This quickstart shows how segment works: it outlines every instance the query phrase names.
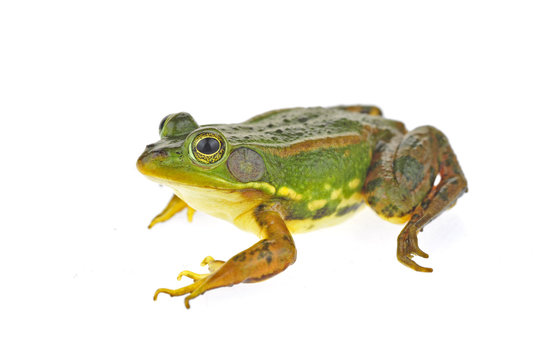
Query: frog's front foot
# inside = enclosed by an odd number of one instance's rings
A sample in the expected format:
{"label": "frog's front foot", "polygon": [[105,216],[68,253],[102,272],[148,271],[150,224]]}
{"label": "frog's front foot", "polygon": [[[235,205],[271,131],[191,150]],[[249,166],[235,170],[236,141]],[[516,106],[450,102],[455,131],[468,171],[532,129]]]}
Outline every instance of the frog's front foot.
{"label": "frog's front foot", "polygon": [[241,283],[251,283],[268,279],[284,270],[296,260],[296,249],[292,238],[282,217],[278,212],[258,207],[255,216],[265,238],[261,240],[249,248],[237,254],[226,262],[218,261],[206,256],[201,265],[208,265],[210,274],[199,274],[188,271],[184,271],[179,274],[179,279],[185,276],[194,280],[193,284],[174,290],[161,288],[157,290],[154,296],[155,301],[159,293],[165,293],[171,296],[180,296],[188,294],[185,300],[185,306],[189,308],[189,301],[207,291],[221,287],[230,286]]}
{"label": "frog's front foot", "polygon": [[193,220],[193,216],[196,211],[188,205],[183,200],[179,198],[175,195],[173,196],[167,205],[161,213],[155,216],[151,222],[148,226],[150,230],[155,224],[169,220],[172,216],[186,208],[187,208],[187,215],[189,223]]}
{"label": "frog's front foot", "polygon": [[420,249],[418,245],[417,230],[414,226],[406,226],[400,234],[398,238],[397,257],[400,262],[405,265],[417,271],[422,272],[432,272],[433,269],[420,266],[415,262],[412,259],[414,255],[417,255],[424,258],[428,258],[430,256]]}
{"label": "frog's front foot", "polygon": [[161,288],[156,291],[154,295],[154,300],[157,300],[157,298],[160,293],[164,293],[168,294],[172,297],[177,296],[181,296],[186,294],[190,294],[185,299],[185,304],[186,308],[190,309],[189,301],[205,292],[207,289],[205,285],[210,275],[214,274],[224,263],[224,261],[214,260],[211,256],[207,256],[201,263],[201,267],[208,265],[209,270],[209,274],[199,274],[186,270],[180,273],[177,278],[179,281],[184,276],[194,280],[193,284],[174,290],[165,288]]}

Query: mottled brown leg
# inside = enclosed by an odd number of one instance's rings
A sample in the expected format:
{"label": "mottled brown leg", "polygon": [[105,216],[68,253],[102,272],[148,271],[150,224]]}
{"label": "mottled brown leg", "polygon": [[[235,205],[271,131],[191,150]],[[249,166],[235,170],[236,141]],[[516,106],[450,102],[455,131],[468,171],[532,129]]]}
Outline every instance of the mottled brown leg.
{"label": "mottled brown leg", "polygon": [[273,276],[284,270],[296,260],[296,249],[292,238],[282,218],[276,211],[257,211],[255,216],[265,238],[249,248],[239,253],[226,262],[220,262],[214,271],[205,276],[185,271],[180,274],[194,279],[194,284],[176,290],[164,289],[158,289],[155,294],[154,299],[161,293],[166,293],[172,296],[178,296],[189,294],[185,299],[185,305],[189,309],[189,301],[209,290],[225,286],[231,286],[243,282],[247,283],[261,281]]}
{"label": "mottled brown leg", "polygon": [[[429,256],[418,247],[417,233],[430,221],[436,217],[444,210],[454,204],[458,198],[466,189],[466,181],[445,135],[435,128],[428,126],[424,126],[416,129],[402,136],[396,135],[387,141],[381,141],[376,148],[363,190],[369,204],[381,217],[396,223],[408,222],[398,237],[397,257],[400,262],[416,271],[429,272],[433,269],[421,267],[411,259],[415,255],[427,258]],[[434,181],[438,172],[441,178],[440,183],[434,187]]]}
{"label": "mottled brown leg", "polygon": [[417,271],[426,272],[432,272],[431,268],[421,267],[411,259],[414,254],[428,259],[428,254],[419,249],[417,237],[418,232],[422,230],[424,226],[434,219],[445,210],[455,204],[457,200],[463,193],[467,191],[467,183],[456,157],[445,135],[435,128],[429,128],[431,134],[434,138],[438,147],[438,172],[441,179],[439,183],[432,188],[420,204],[416,206],[409,221],[398,237],[397,257],[400,262],[409,267]]}

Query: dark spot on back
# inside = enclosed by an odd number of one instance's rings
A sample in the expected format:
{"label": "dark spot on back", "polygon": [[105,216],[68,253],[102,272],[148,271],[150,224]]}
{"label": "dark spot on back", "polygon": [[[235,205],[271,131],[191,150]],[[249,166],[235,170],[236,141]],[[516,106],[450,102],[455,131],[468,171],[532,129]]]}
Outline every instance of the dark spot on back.
{"label": "dark spot on back", "polygon": [[408,155],[406,155],[394,160],[393,165],[394,170],[399,173],[403,175],[409,184],[409,189],[412,190],[416,189],[418,185],[422,182],[424,175],[424,168],[423,164],[413,157]]}
{"label": "dark spot on back", "polygon": [[371,196],[367,198],[367,200],[368,204],[372,206],[376,205],[379,201],[379,198],[375,196]]}
{"label": "dark spot on back", "polygon": [[372,192],[383,183],[383,179],[381,178],[377,178],[369,182],[365,185],[365,188],[366,192]]}
{"label": "dark spot on back", "polygon": [[448,142],[447,139],[444,134],[438,131],[435,135],[439,146],[441,147],[445,146]]}
{"label": "dark spot on back", "polygon": [[438,191],[438,196],[443,200],[447,202],[448,200],[448,192],[446,188],[442,188],[444,189],[440,189],[439,193]]}
{"label": "dark spot on back", "polygon": [[381,212],[384,216],[389,218],[394,217],[399,210],[398,207],[393,204],[388,204],[386,207],[381,210]]}
{"label": "dark spot on back", "polygon": [[375,152],[381,152],[385,149],[386,145],[386,143],[381,141],[379,142],[378,142],[375,148]]}
{"label": "dark spot on back", "polygon": [[316,212],[312,217],[312,219],[316,220],[329,215],[333,213],[333,211],[330,207],[326,206],[324,206],[324,207],[316,211]]}
{"label": "dark spot on back", "polygon": [[337,216],[342,216],[354,211],[358,209],[362,204],[363,203],[359,203],[355,204],[338,209],[337,214]]}
{"label": "dark spot on back", "polygon": [[306,216],[304,216],[301,214],[290,213],[285,216],[285,220],[302,220],[306,219]]}
{"label": "dark spot on back", "polygon": [[240,262],[245,261],[246,257],[246,254],[244,252],[240,252],[242,253],[236,255],[231,259],[236,262]]}

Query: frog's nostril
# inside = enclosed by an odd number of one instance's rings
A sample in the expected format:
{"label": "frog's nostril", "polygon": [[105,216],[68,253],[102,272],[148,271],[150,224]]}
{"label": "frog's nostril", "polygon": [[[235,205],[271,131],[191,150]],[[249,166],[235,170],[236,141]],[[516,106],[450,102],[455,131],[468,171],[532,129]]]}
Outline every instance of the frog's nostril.
{"label": "frog's nostril", "polygon": [[155,151],[150,153],[150,158],[152,159],[163,158],[167,157],[168,153],[167,152],[163,150],[158,150],[160,151]]}
{"label": "frog's nostril", "polygon": [[168,155],[167,151],[160,150],[158,151],[145,151],[139,158],[137,162],[137,168],[143,173],[147,173],[149,167],[152,168],[152,164],[156,161],[161,161],[165,159]]}
{"label": "frog's nostril", "polygon": [[146,149],[145,150],[147,151],[152,149],[157,145],[153,144],[148,144],[150,145],[146,145]]}

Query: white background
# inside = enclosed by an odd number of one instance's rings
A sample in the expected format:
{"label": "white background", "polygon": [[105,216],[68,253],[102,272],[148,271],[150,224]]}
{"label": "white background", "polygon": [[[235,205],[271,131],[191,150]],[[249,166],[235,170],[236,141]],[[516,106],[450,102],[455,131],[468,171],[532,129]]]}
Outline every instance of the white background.
{"label": "white background", "polygon": [[[540,316],[539,148],[541,62],[539,10],[535,1],[374,2],[334,1],[213,2],[19,1],[0,5],[0,148],[1,152],[0,189],[0,357],[4,359],[52,358],[59,359],[218,358],[222,359],[355,358],[374,359],[539,358]],[[192,309],[185,310],[182,299],[163,296],[153,303],[152,296],[157,287],[180,287],[175,278],[180,269],[200,270],[199,263],[207,254],[224,260],[256,242],[255,236],[199,212],[190,225],[183,214],[149,231],[145,225],[168,202],[171,192],[139,175],[134,163],[146,144],[157,141],[159,120],[170,112],[189,111],[200,124],[240,122],[260,112],[285,107],[360,103],[381,105],[387,117],[404,121],[410,128],[431,123],[448,134],[469,182],[469,192],[420,234],[420,246],[432,256],[418,262],[434,268],[434,274],[417,273],[396,262],[396,238],[402,227],[384,222],[367,208],[343,225],[294,237],[299,251],[296,264],[269,281],[211,291],[192,301]]]}

